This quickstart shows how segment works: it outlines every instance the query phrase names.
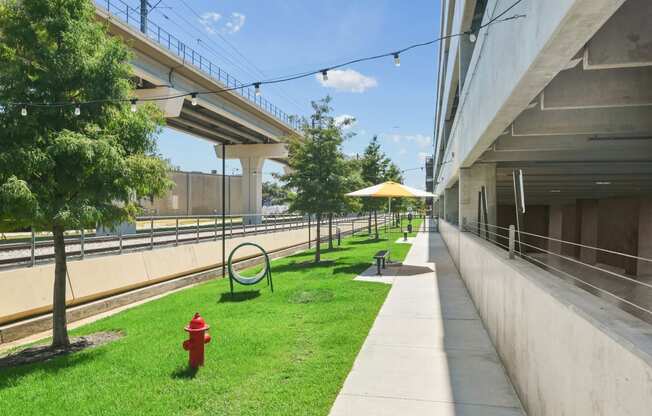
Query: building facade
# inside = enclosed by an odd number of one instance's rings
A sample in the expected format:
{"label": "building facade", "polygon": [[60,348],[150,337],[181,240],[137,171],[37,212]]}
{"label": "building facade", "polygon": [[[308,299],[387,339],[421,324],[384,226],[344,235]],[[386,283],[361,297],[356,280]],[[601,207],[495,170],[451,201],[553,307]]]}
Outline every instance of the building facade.
{"label": "building facade", "polygon": [[[442,41],[439,53],[435,131],[435,209],[442,219],[463,228],[481,221],[500,228],[519,223],[522,231],[650,258],[652,253],[652,100],[652,3],[648,0],[448,0],[441,3]],[[613,265],[635,275],[652,273],[650,265],[580,249],[571,245],[557,245],[541,240],[532,244],[593,263],[599,262]]]}

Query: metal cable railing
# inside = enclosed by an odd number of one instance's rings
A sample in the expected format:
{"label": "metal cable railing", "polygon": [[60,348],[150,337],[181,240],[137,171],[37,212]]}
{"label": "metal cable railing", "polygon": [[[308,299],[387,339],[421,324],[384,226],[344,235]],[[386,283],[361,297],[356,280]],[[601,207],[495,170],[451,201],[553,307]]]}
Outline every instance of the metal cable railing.
{"label": "metal cable railing", "polygon": [[[264,98],[257,96],[251,87],[247,87],[241,82],[224,70],[203,56],[157,24],[147,18],[147,25],[146,36],[175,55],[183,60],[184,64],[192,66],[207,75],[212,79],[222,84],[227,88],[236,88],[234,91],[267,113],[294,129],[299,129],[303,123],[299,118],[286,113]],[[122,0],[95,0],[96,4],[104,9],[107,13],[125,23],[140,30],[141,17],[140,10],[133,8]]]}
{"label": "metal cable railing", "polygon": [[[519,257],[545,269],[553,271],[560,275],[573,281],[580,287],[585,289],[589,288],[588,292],[595,292],[606,295],[609,300],[613,301],[622,309],[652,324],[652,282],[642,281],[618,272],[565,255],[523,240],[527,237],[548,241],[620,256],[637,261],[652,263],[652,259],[634,255],[568,241],[518,230],[514,226],[504,227],[477,221],[470,221],[463,225],[462,229],[488,241],[507,250],[510,258]],[[545,258],[537,258],[537,254],[544,254]],[[558,260],[558,264],[553,264],[552,258]]]}
{"label": "metal cable railing", "polygon": [[[141,224],[141,228],[134,229],[132,233],[124,233],[119,229],[110,235],[98,236],[90,236],[87,229],[65,237],[67,255],[73,258],[83,259],[86,255],[107,254],[120,254],[140,250],[150,250],[156,247],[175,246],[182,244],[191,244],[209,241],[216,241],[222,237],[222,215],[198,215],[196,216],[147,216],[137,217],[136,221]],[[261,234],[304,229],[316,226],[314,217],[292,214],[240,214],[225,216],[225,239]],[[0,266],[16,267],[33,266],[37,264],[49,262],[54,259],[52,237],[48,234],[44,237],[37,239],[37,234],[32,231],[25,241],[0,243]],[[334,235],[338,226],[347,226],[345,233],[362,229],[358,224],[363,216],[333,216]],[[320,223],[322,228],[328,226],[328,220],[325,216]],[[322,235],[322,240],[328,237],[327,228],[326,233]],[[308,241],[315,237],[308,232]],[[244,221],[251,216],[254,221]]]}

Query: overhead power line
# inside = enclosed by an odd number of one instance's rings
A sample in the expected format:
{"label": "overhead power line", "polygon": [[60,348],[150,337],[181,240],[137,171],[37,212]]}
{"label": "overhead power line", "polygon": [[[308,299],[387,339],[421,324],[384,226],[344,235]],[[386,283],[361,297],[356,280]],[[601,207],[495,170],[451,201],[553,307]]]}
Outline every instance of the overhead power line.
{"label": "overhead power line", "polygon": [[229,87],[211,90],[184,92],[179,94],[146,98],[102,99],[83,101],[65,101],[46,103],[22,102],[8,102],[0,105],[0,110],[4,110],[9,107],[21,107],[21,115],[28,116],[28,108],[75,107],[75,115],[80,115],[80,106],[104,103],[126,103],[130,102],[132,111],[136,111],[136,102],[160,101],[186,97],[191,97],[193,105],[197,103],[196,98],[200,95],[218,94],[253,87],[257,96],[261,94],[261,86],[278,84],[321,74],[323,79],[327,80],[329,71],[364,62],[373,61],[389,57],[393,58],[395,66],[400,66],[400,55],[414,49],[428,46],[455,37],[468,36],[473,43],[476,39],[478,31],[490,25],[521,18],[526,16],[518,14],[503,18],[507,13],[524,0],[517,0],[516,2],[484,24],[480,26],[476,32],[466,31],[444,36],[425,42],[412,44],[394,51],[355,59],[319,69],[291,75],[242,84],[234,87]]}

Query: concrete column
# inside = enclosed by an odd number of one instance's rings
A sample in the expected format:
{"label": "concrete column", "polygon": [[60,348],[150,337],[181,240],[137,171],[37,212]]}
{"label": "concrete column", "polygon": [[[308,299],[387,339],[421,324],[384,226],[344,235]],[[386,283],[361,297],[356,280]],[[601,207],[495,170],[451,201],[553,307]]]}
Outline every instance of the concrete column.
{"label": "concrete column", "polygon": [[458,187],[454,186],[445,190],[445,218],[447,222],[454,224],[458,222]]}
{"label": "concrete column", "polygon": [[[599,208],[597,200],[578,200],[578,210],[579,216],[578,220],[580,224],[580,244],[596,247],[598,244],[598,228]],[[597,250],[580,247],[580,260],[587,263],[594,264],[597,262]]]}
{"label": "concrete column", "polygon": [[258,157],[245,157],[240,159],[242,167],[242,207],[241,212],[244,214],[254,214],[256,215],[244,218],[245,223],[250,224],[260,224],[262,217],[262,169],[265,159]]}
{"label": "concrete column", "polygon": [[[641,199],[639,211],[638,232],[638,256],[643,258],[652,259],[652,198],[647,198],[645,199]],[[637,275],[640,276],[648,276],[652,275],[652,263],[650,262],[638,260]]]}
{"label": "concrete column", "polygon": [[288,152],[286,144],[280,143],[275,143],[271,144],[234,144],[225,146],[226,154],[222,155],[222,145],[215,145],[215,151],[218,158],[235,159],[239,159],[241,163],[243,172],[242,179],[242,193],[241,197],[243,202],[241,210],[243,214],[254,214],[254,216],[245,218],[246,223],[258,223],[261,221],[262,207],[262,169],[265,159],[284,159],[288,157]]}
{"label": "concrete column", "polygon": [[[551,205],[549,209],[549,229],[548,233],[549,237],[561,240],[562,238],[563,212],[563,207],[560,205]],[[548,250],[554,253],[561,254],[562,252],[562,247],[561,243],[556,241],[548,240]]]}
{"label": "concrete column", "polygon": [[496,178],[496,164],[477,164],[469,168],[461,168],[459,172],[460,177],[459,184],[459,210],[460,224],[466,223],[469,224],[476,222],[478,215],[478,199],[482,186],[485,187],[487,198],[487,212],[488,216],[487,221],[490,224],[497,225]]}

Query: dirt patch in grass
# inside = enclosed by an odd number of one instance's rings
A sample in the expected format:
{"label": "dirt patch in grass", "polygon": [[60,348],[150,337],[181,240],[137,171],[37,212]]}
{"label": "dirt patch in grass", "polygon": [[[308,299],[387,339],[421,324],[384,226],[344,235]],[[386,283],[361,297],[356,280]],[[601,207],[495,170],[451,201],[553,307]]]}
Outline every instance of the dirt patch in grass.
{"label": "dirt patch in grass", "polygon": [[297,291],[291,294],[289,298],[289,303],[301,304],[308,303],[320,303],[327,302],[331,301],[334,297],[334,293],[330,290],[322,289],[314,289],[312,290],[303,290]]}
{"label": "dirt patch in grass", "polygon": [[0,368],[5,368],[14,367],[27,364],[43,362],[58,356],[74,353],[88,348],[92,348],[115,341],[123,337],[124,333],[120,331],[107,331],[103,332],[99,332],[84,336],[72,338],[70,344],[69,348],[53,348],[49,345],[30,347],[23,349],[0,358]]}

